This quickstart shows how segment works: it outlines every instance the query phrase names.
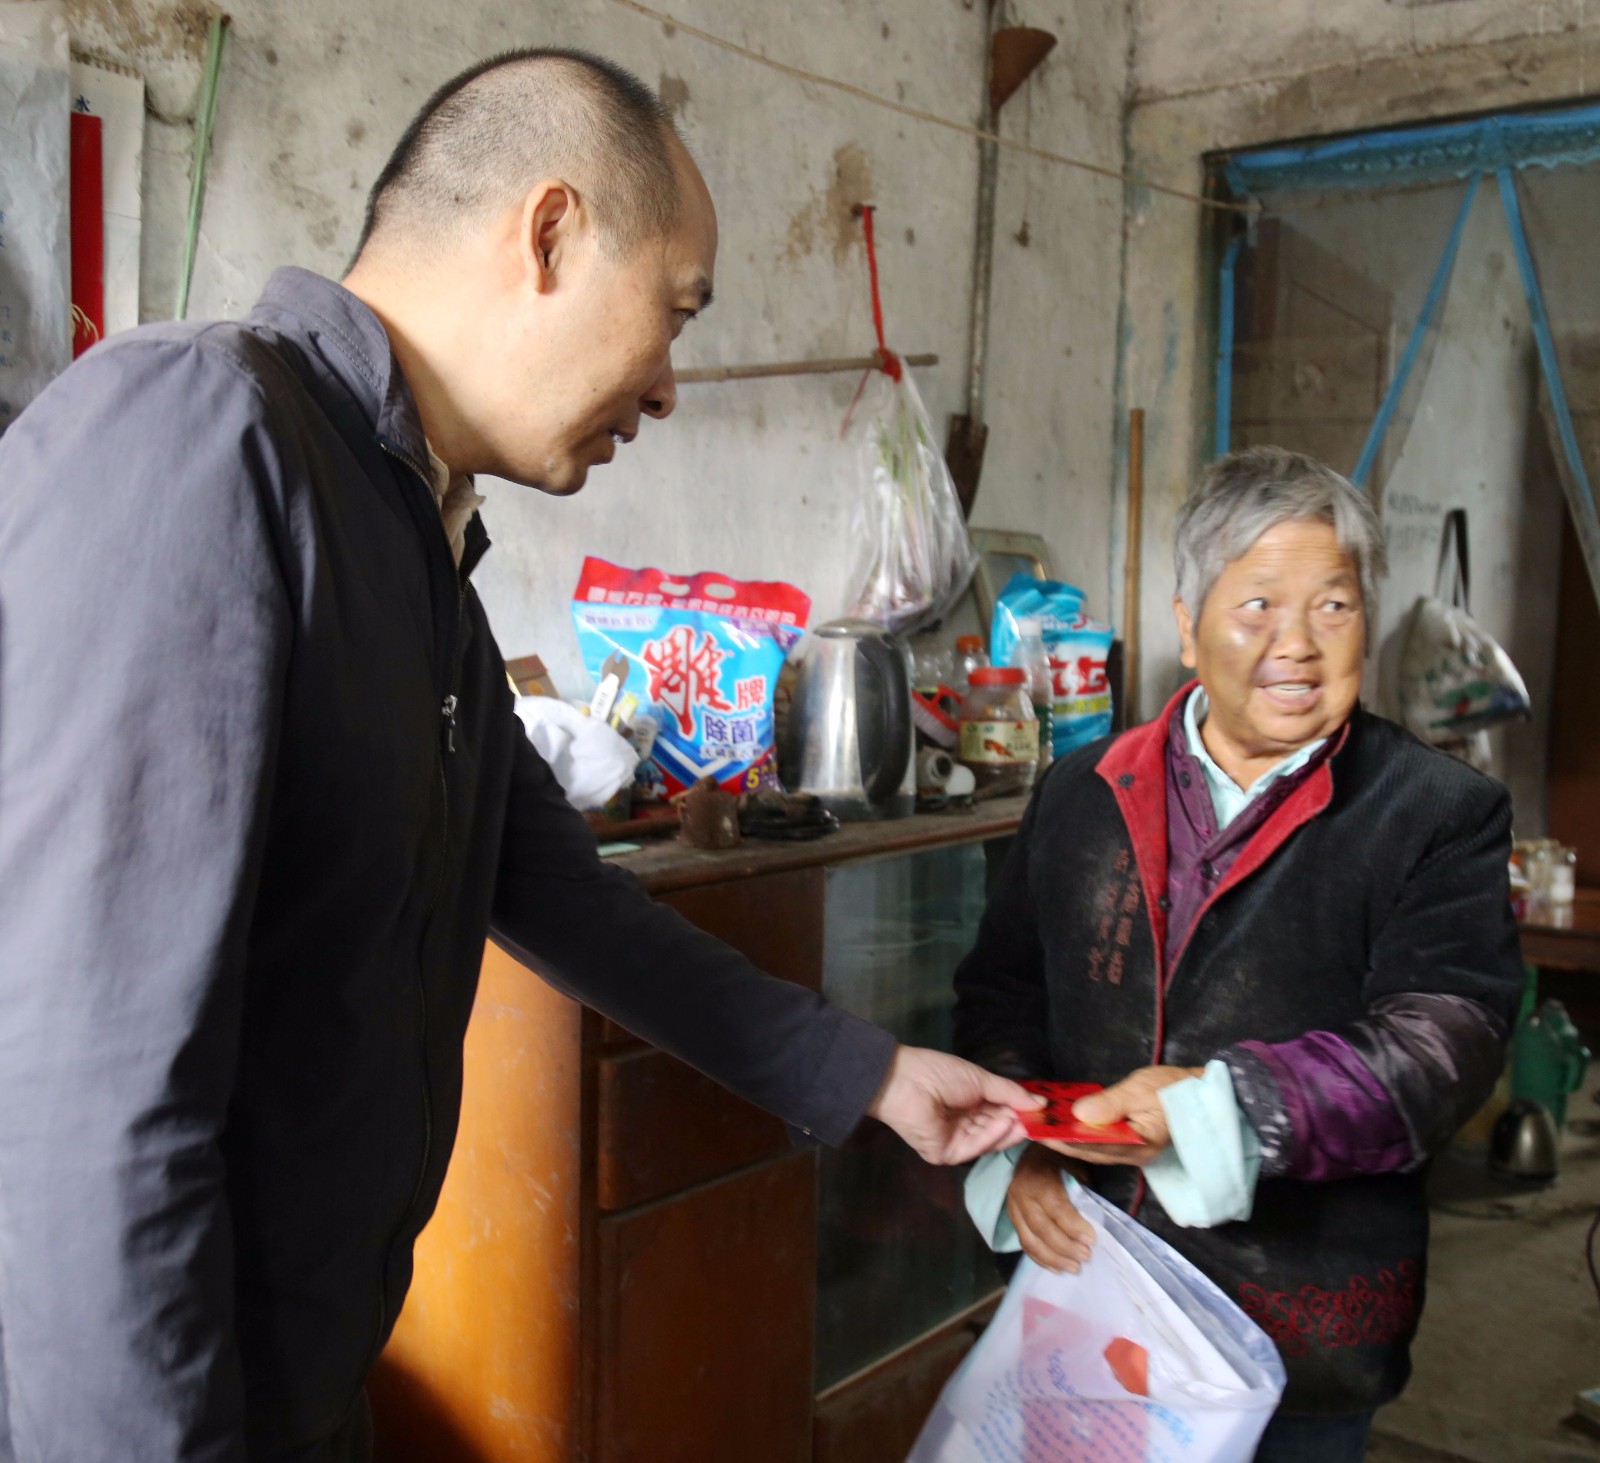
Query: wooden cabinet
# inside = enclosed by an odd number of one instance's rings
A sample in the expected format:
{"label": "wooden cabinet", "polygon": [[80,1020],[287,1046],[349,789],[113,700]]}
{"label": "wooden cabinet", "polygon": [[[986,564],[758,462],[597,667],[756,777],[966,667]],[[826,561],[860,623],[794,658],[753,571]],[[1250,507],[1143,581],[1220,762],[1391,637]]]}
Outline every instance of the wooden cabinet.
{"label": "wooden cabinet", "polygon": [[790,1143],[782,1121],[731,1096],[723,1088],[677,1060],[653,1049],[642,1048],[600,1059],[598,1074],[597,1204],[601,1211],[622,1210],[690,1188],[734,1169],[787,1151]]}
{"label": "wooden cabinet", "polygon": [[814,1415],[813,1463],[901,1463],[912,1447],[945,1382],[968,1353],[996,1308],[997,1300],[990,1297],[859,1376],[817,1397]]}
{"label": "wooden cabinet", "polygon": [[[793,1148],[784,1125],[596,1014],[583,1011],[491,947],[468,1036],[461,1131],[438,1209],[417,1247],[413,1291],[371,1385],[381,1463],[899,1463],[939,1388],[969,1346],[999,1284],[961,1209],[958,1175],[920,1165],[886,1130],[870,1123],[841,1151]],[[952,964],[969,942],[983,898],[983,841],[1008,835],[1022,811],[1014,803],[974,816],[847,828],[820,845],[763,845],[716,856],[662,848],[629,860],[648,889],[773,974],[806,985],[919,1044],[947,1043]]]}
{"label": "wooden cabinet", "polygon": [[793,1152],[684,1195],[600,1222],[594,1446],[591,1455],[599,1463],[805,1463],[810,1455],[816,1177],[814,1154]]}
{"label": "wooden cabinet", "polygon": [[578,1394],[583,1216],[582,1010],[492,945],[486,955],[465,1047],[466,1073],[459,1133],[440,1203],[415,1249],[415,1280],[396,1329],[369,1385],[383,1463],[567,1463],[576,1443],[574,1403]]}

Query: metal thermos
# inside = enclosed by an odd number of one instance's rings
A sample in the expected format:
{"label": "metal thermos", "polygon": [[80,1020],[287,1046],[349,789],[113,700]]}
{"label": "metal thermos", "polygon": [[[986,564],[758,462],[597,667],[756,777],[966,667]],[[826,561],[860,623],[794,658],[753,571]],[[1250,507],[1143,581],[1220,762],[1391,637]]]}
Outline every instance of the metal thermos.
{"label": "metal thermos", "polygon": [[1490,1170],[1495,1177],[1516,1183],[1542,1185],[1554,1182],[1559,1170],[1559,1137],[1555,1121],[1543,1105],[1531,1098],[1515,1097],[1497,1121],[1491,1138]]}

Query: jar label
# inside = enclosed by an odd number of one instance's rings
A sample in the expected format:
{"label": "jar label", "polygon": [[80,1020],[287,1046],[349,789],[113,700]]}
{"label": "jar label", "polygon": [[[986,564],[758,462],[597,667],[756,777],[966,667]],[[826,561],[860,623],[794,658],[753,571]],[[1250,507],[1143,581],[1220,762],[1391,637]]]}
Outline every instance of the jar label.
{"label": "jar label", "polygon": [[1034,719],[994,721],[962,721],[960,731],[960,759],[966,763],[1004,766],[1036,763],[1039,753],[1038,723]]}

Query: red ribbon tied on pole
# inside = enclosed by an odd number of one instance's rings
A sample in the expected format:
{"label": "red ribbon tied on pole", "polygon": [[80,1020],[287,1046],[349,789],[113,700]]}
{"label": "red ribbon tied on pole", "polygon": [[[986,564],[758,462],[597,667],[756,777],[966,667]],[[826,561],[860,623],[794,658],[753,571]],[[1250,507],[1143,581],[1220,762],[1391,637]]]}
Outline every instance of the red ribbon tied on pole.
{"label": "red ribbon tied on pole", "polygon": [[897,382],[902,379],[903,364],[899,356],[886,347],[874,232],[874,206],[863,204],[861,208],[870,281],[872,312],[877,341],[877,367]]}
{"label": "red ribbon tied on pole", "polygon": [[[863,220],[865,247],[869,271],[871,306],[877,346],[873,354],[877,368],[897,383],[903,379],[904,364],[899,355],[887,348],[885,336],[874,231],[875,205],[861,204],[856,207]],[[871,370],[863,374],[841,427],[840,436],[845,436]]]}

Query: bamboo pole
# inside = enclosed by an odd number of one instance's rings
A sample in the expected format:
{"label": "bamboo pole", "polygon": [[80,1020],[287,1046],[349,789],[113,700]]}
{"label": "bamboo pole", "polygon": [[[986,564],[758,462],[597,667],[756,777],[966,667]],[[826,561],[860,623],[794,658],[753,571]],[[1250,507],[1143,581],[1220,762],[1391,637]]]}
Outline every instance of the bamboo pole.
{"label": "bamboo pole", "polygon": [[[750,379],[866,371],[878,365],[875,356],[857,357],[719,367],[688,368],[675,372],[677,384],[711,383]],[[935,352],[902,356],[904,364],[914,367],[938,366],[940,358]]]}
{"label": "bamboo pole", "polygon": [[178,320],[186,318],[206,187],[207,168],[215,125],[219,81],[230,16],[214,15],[210,21],[206,57],[194,121],[189,201],[175,314]]}
{"label": "bamboo pole", "polygon": [[1142,557],[1142,508],[1143,486],[1144,408],[1132,408],[1129,414],[1128,445],[1126,546],[1124,574],[1124,608],[1123,617],[1125,726],[1138,725],[1140,626],[1140,580]]}

